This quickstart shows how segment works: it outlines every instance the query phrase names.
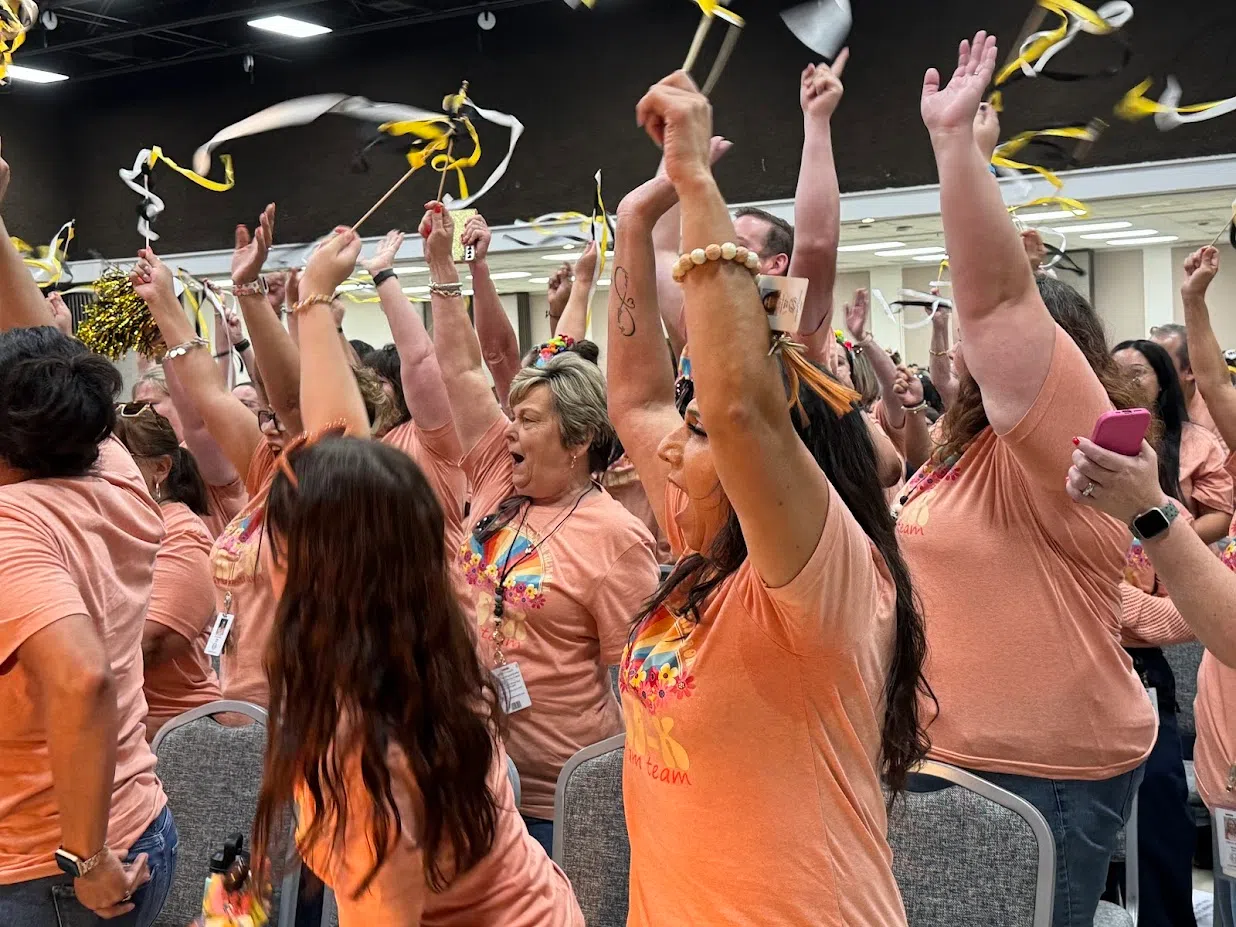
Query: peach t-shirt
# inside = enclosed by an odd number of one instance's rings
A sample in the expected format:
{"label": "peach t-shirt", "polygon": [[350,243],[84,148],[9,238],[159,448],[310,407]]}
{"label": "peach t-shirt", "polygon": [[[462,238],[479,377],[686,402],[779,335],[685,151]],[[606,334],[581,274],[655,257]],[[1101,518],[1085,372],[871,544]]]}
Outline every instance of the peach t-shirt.
{"label": "peach t-shirt", "polygon": [[164,532],[163,520],[133,459],[115,438],[103,441],[98,462],[89,477],[31,480],[0,487],[0,646],[0,884],[12,884],[60,874],[53,855],[62,838],[49,758],[46,726],[29,689],[35,684],[21,661],[19,648],[35,634],[62,619],[84,614],[92,620],[107,653],[116,688],[118,734],[114,782],[106,843],[113,848],[127,848],[147,829],[166,804],[142,723],[145,716],[141,638],[155,572],[155,560]]}
{"label": "peach t-shirt", "polygon": [[215,606],[218,611],[233,614],[235,619],[221,658],[221,680],[224,699],[249,701],[262,707],[268,707],[269,691],[264,665],[267,643],[274,624],[277,601],[260,557],[260,547],[264,540],[264,519],[266,503],[277,460],[275,453],[264,440],[255,450],[246,479],[249,501],[216,540],[211,552],[211,567],[215,588]]}
{"label": "peach t-shirt", "polygon": [[669,543],[657,522],[653,509],[633,464],[625,454],[606,471],[602,478],[602,483],[606,491],[645,526],[653,536],[656,544],[655,554],[658,564],[671,564],[673,559]]}
{"label": "peach t-shirt", "polygon": [[179,714],[221,698],[219,681],[204,650],[215,615],[215,601],[209,561],[212,540],[203,521],[183,503],[171,502],[163,505],[162,510],[167,532],[156,559],[153,591],[146,620],[164,626],[190,642],[189,649],[145,669],[144,689],[148,710],[145,722],[147,739],[151,740],[162,725]]}
{"label": "peach t-shirt", "polygon": [[908,485],[896,530],[922,603],[928,641],[926,676],[939,702],[939,716],[929,730],[933,758],[971,769],[1048,778],[1098,780],[1114,777],[1141,765],[1156,739],[1153,709],[1120,642],[1121,582],[1129,530],[1114,519],[1073,503],[1064,491],[1075,435],[1088,435],[1111,403],[1081,352],[1058,326],[1051,364],[1041,391],[1019,423],[1002,437],[987,427],[951,467],[925,466]]}
{"label": "peach t-shirt", "polygon": [[[1208,649],[1204,654],[1199,668],[1195,706],[1196,742],[1194,752],[1194,761],[1199,795],[1208,808],[1223,807],[1236,809],[1236,789],[1229,789],[1229,777],[1236,769],[1236,670],[1223,664]],[[1236,540],[1229,540],[1220,558],[1231,570],[1236,571]],[[1228,532],[1236,538],[1236,518]]]}
{"label": "peach t-shirt", "polygon": [[[348,806],[347,832],[331,846],[325,839],[302,849],[308,866],[334,891],[338,906],[340,927],[370,927],[376,925],[420,925],[424,927],[584,927],[584,920],[567,878],[529,834],[516,808],[504,751],[497,744],[488,783],[497,807],[497,827],[491,851],[467,872],[454,879],[441,893],[432,891],[425,876],[424,855],[414,834],[421,798],[413,775],[398,750],[391,750],[392,792],[404,826],[373,882],[359,898],[352,897],[375,861],[371,839],[372,803],[358,800]],[[366,796],[355,756],[345,764],[348,796]],[[312,819],[312,800],[302,789],[298,796],[301,838]]]}
{"label": "peach t-shirt", "polygon": [[[467,612],[474,617],[480,652],[486,669],[494,666],[494,595],[500,569],[507,568],[503,652],[507,661],[518,664],[530,695],[532,706],[510,715],[506,747],[521,775],[522,812],[536,818],[552,819],[556,781],[564,762],[581,749],[622,731],[622,720],[607,667],[618,663],[632,620],[660,580],[651,537],[640,522],[602,489],[592,488],[571,514],[574,499],[563,505],[522,507],[518,515],[483,544],[469,532],[461,546],[458,563],[473,594]],[[509,422],[500,417],[462,461],[473,488],[472,523],[494,512],[502,501],[513,494],[512,459],[504,436]]]}
{"label": "peach t-shirt", "polygon": [[208,499],[210,512],[201,517],[212,539],[217,539],[228,525],[244,507],[248,500],[248,495],[244,479],[238,478],[231,483],[220,486],[207,484]]}
{"label": "peach t-shirt", "polygon": [[457,550],[464,534],[463,505],[468,489],[467,478],[458,459],[458,442],[453,421],[431,431],[420,428],[413,420],[395,427],[381,439],[385,443],[397,448],[409,456],[421,469],[443,508],[446,522],[446,538],[449,551]]}
{"label": "peach t-shirt", "polygon": [[[620,676],[626,732],[624,799],[631,850],[629,927],[667,924],[783,925],[905,925],[906,919],[892,870],[879,768],[886,684],[895,638],[895,590],[886,565],[831,486],[829,515],[811,559],[791,582],[777,590],[766,586],[748,560],[708,598],[698,624],[661,606],[640,625],[624,653]],[[669,483],[666,494],[667,513],[680,512],[686,503],[683,492]],[[668,529],[675,552],[684,552],[681,532],[671,514]]]}
{"label": "peach t-shirt", "polygon": [[1229,514],[1233,513],[1233,478],[1226,468],[1227,454],[1220,440],[1200,425],[1185,422],[1182,432],[1180,450],[1179,482],[1183,500],[1195,517],[1199,514],[1199,506]]}

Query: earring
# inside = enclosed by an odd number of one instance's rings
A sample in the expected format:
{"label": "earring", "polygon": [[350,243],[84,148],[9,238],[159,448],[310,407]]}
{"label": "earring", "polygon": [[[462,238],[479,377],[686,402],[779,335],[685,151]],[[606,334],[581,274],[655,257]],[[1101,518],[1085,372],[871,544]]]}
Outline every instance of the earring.
{"label": "earring", "polygon": [[163,502],[163,497],[162,486],[161,482],[156,482],[155,492],[154,497],[156,502]]}
{"label": "earring", "polygon": [[572,456],[572,458],[571,469],[575,469],[575,468],[577,461],[577,456]]}

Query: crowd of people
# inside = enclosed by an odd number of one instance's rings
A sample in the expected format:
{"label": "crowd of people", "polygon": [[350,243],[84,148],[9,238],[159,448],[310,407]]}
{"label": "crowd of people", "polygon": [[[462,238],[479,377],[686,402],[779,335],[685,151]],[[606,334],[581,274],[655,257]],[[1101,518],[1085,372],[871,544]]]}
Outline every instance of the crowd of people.
{"label": "crowd of people", "polygon": [[[1190,924],[1192,839],[1166,644],[1198,639],[1208,648],[1198,679],[1196,781],[1209,809],[1236,808],[1236,554],[1222,542],[1232,532],[1236,394],[1204,302],[1219,253],[1204,247],[1184,267],[1185,322],[1112,347],[1091,304],[1041,266],[1041,241],[1017,231],[988,167],[999,121],[982,99],[996,64],[995,38],[962,41],[952,79],[927,71],[921,107],[938,168],[954,308],[934,314],[928,369],[909,368],[875,342],[865,291],[843,309],[849,339],[833,334],[840,203],[830,137],[846,56],[803,72],[804,149],[792,225],[754,209],[731,213],[711,169],[730,143],[713,135],[710,103],[681,71],[651,87],[635,114],[664,156],[659,171],[619,205],[604,364],[586,335],[595,246],[549,281],[552,339],[523,356],[486,264],[491,232],[478,215],[462,231],[474,292],[471,318],[453,256],[454,216],[433,200],[419,227],[430,277],[431,335],[393,270],[404,235],[392,231],[367,258],[355,230],[336,228],[298,272],[262,275],[275,236],[276,206],[235,232],[230,309],[208,342],[189,322],[164,262],[142,250],[131,277],[166,346],[122,403],[117,369],[73,339],[58,299],[45,299],[0,229],[0,923],[42,927],[100,919],[147,927],[162,908],[176,867],[177,835],[149,742],[172,717],[225,697],[268,709],[268,744],[254,833],[257,861],[272,861],[288,808],[296,808],[296,852],[337,897],[341,924],[582,925],[570,882],[552,861],[554,789],[562,767],[578,750],[625,731],[624,800],[630,845],[629,924],[905,925],[887,834],[889,801],[937,785],[914,772],[927,756],[969,770],[1035,805],[1049,824],[1056,848],[1054,926],[1090,927],[1136,795],[1141,794],[1142,924]],[[359,263],[371,276],[394,343],[372,351],[345,338],[337,292]],[[797,334],[770,332],[755,275],[805,277],[808,295]],[[1137,456],[1121,456],[1086,439],[1105,412],[1149,408],[1154,422]],[[1229,881],[1215,882],[1220,924],[1236,915]],[[252,379],[229,387],[234,353]]]}

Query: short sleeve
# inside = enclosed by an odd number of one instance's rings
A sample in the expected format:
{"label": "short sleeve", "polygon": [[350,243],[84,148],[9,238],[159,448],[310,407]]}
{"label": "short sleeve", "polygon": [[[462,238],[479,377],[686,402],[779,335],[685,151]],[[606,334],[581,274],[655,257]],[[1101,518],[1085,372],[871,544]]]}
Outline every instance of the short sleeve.
{"label": "short sleeve", "polygon": [[633,620],[659,584],[659,570],[651,538],[642,538],[619,557],[599,584],[590,604],[591,612],[597,628],[602,664],[617,665],[628,640]]}
{"label": "short sleeve", "polygon": [[222,524],[229,522],[243,509],[248,500],[248,495],[245,484],[241,479],[237,478],[230,483],[223,485],[207,485],[208,498],[211,516],[216,519]]}
{"label": "short sleeve", "polygon": [[1191,506],[1195,508],[1199,506],[1218,512],[1233,513],[1233,478],[1226,468],[1224,451],[1218,440],[1211,433],[1197,425],[1186,425],[1180,448],[1180,467],[1182,483],[1187,476],[1191,481]]}
{"label": "short sleeve", "polygon": [[1031,407],[1013,429],[999,438],[1002,446],[1009,451],[1029,481],[1037,487],[1067,502],[1063,484],[1071,463],[1074,436],[1090,436],[1100,415],[1113,408],[1105,390],[1083,354],[1066,332],[1057,325],[1052,359],[1046,379]]}
{"label": "short sleeve", "polygon": [[147,619],[174,631],[191,642],[197,638],[214,617],[214,589],[209,560],[211,542],[203,526],[194,524],[196,517],[186,512],[186,518],[170,522],[168,534],[156,558],[153,586]]}
{"label": "short sleeve", "polygon": [[0,550],[5,551],[0,561],[0,586],[5,592],[0,598],[0,666],[6,663],[23,643],[39,631],[59,620],[75,615],[89,614],[69,571],[62,552],[47,526],[7,508],[0,508]]}
{"label": "short sleeve", "polygon": [[495,420],[484,434],[462,459],[462,467],[471,485],[472,491],[472,515],[475,520],[493,511],[498,503],[513,492],[513,460],[506,444],[505,433],[511,422],[501,415]]}
{"label": "short sleeve", "polygon": [[265,487],[273,476],[277,460],[275,453],[266,441],[262,440],[258,444],[251,459],[249,470],[245,479],[245,487],[250,498],[258,495]]}

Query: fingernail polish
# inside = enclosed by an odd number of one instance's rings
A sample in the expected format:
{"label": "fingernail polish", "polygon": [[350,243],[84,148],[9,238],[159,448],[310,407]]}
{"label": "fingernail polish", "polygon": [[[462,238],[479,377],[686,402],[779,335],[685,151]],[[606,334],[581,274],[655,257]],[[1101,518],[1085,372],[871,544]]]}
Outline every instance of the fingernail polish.
{"label": "fingernail polish", "polygon": [[1077,436],[1072,439],[1073,446],[1079,446],[1080,442],[1080,440]]}

